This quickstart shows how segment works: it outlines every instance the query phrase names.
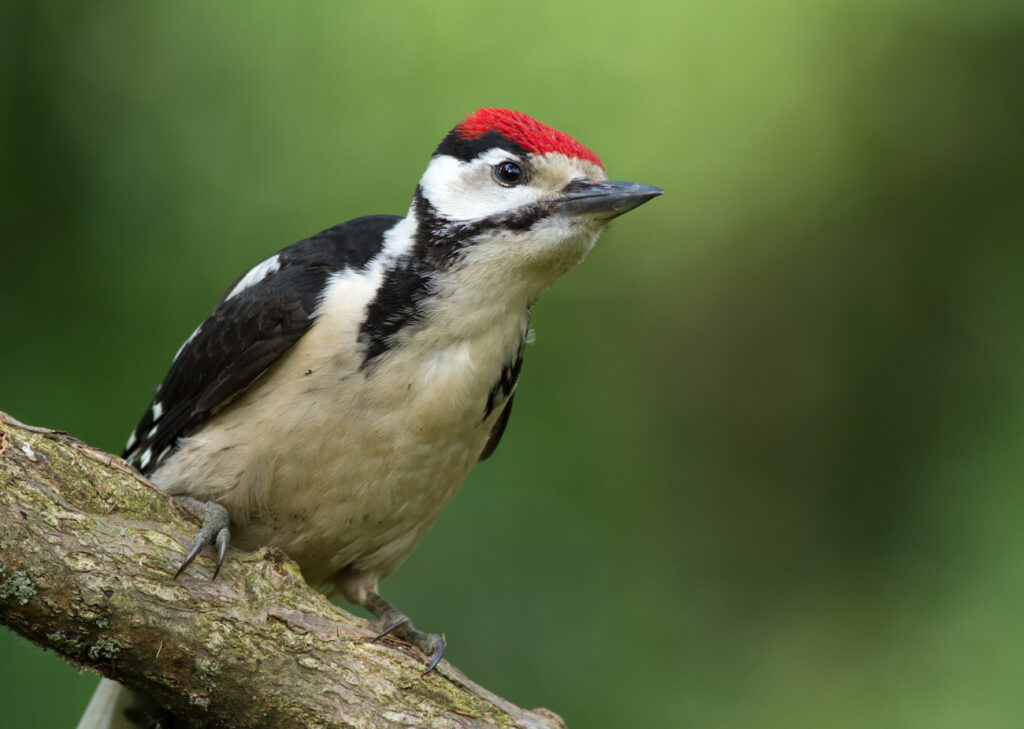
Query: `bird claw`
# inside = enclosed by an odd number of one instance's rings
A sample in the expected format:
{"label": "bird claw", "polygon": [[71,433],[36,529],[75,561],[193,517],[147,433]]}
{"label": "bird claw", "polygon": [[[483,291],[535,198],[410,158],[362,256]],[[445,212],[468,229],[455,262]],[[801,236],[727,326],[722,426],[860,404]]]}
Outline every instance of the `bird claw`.
{"label": "bird claw", "polygon": [[427,668],[421,675],[425,676],[436,668],[446,650],[446,641],[443,635],[424,632],[415,628],[409,618],[377,594],[373,593],[368,597],[367,602],[364,606],[379,617],[384,626],[371,642],[376,642],[388,635],[392,634],[396,637],[409,643],[430,657]]}
{"label": "bird claw", "polygon": [[430,662],[428,666],[422,675],[425,676],[433,670],[439,663],[446,649],[446,641],[443,635],[437,634],[423,634],[436,639],[436,645],[432,654]]}
{"label": "bird claw", "polygon": [[216,579],[220,571],[225,558],[226,552],[230,538],[229,528],[225,527],[219,530],[215,539],[217,550],[217,559],[212,579]]}
{"label": "bird claw", "polygon": [[218,503],[210,501],[205,502],[189,497],[175,497],[187,506],[199,512],[202,517],[202,526],[194,539],[186,556],[174,576],[176,580],[194,560],[205,545],[210,544],[215,545],[217,549],[217,559],[212,579],[216,579],[221,569],[230,539],[229,524],[229,518],[227,510]]}
{"label": "bird claw", "polygon": [[373,638],[371,642],[377,642],[384,637],[388,635],[404,624],[409,624],[410,620],[407,616],[401,615],[382,630]]}
{"label": "bird claw", "polygon": [[428,665],[421,675],[425,676],[435,669],[442,658],[446,648],[446,641],[443,635],[421,631],[414,628],[407,618],[405,622],[400,622],[396,627],[388,626],[389,632],[393,632],[395,636],[409,643],[425,654],[431,656]]}

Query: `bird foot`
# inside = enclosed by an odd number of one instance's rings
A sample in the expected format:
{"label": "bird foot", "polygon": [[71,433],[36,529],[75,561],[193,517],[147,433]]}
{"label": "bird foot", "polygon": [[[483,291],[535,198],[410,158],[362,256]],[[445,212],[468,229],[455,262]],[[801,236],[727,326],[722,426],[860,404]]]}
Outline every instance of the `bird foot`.
{"label": "bird foot", "polygon": [[443,635],[421,631],[415,628],[409,618],[384,599],[375,593],[371,593],[365,606],[380,618],[381,629],[372,642],[376,642],[389,635],[393,635],[411,644],[430,657],[429,663],[422,675],[427,675],[438,665],[446,649],[446,641]]}
{"label": "bird foot", "polygon": [[199,514],[202,518],[202,525],[182,563],[175,574],[175,579],[182,574],[185,570],[194,560],[203,547],[208,544],[214,544],[217,549],[217,560],[212,579],[216,579],[224,560],[230,537],[229,528],[229,516],[227,510],[221,505],[212,501],[202,501],[188,496],[174,496],[178,501]]}

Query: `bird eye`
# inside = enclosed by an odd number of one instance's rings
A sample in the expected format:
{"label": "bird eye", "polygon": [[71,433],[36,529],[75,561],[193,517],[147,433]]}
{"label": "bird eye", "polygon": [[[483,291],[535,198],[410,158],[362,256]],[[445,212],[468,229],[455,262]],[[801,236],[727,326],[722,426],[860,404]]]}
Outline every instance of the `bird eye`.
{"label": "bird eye", "polygon": [[521,165],[513,161],[505,161],[494,166],[493,173],[495,180],[500,184],[507,186],[513,186],[522,182],[525,176],[524,171]]}

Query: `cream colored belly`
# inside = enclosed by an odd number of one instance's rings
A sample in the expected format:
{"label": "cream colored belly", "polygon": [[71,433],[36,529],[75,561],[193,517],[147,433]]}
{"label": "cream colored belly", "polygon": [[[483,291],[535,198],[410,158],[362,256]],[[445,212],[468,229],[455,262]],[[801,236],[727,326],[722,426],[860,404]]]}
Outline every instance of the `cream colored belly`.
{"label": "cream colored belly", "polygon": [[219,502],[227,508],[232,518],[232,544],[246,550],[273,544],[297,561],[310,584],[323,584],[341,570],[366,576],[370,585],[394,571],[427,532],[478,459],[501,407],[482,420],[488,392],[500,373],[509,348],[491,342],[465,343],[428,355],[411,348],[383,361],[368,374],[347,363],[317,361],[313,356],[314,339],[297,346],[249,390],[182,443],[178,453],[153,474],[153,480],[166,491]]}

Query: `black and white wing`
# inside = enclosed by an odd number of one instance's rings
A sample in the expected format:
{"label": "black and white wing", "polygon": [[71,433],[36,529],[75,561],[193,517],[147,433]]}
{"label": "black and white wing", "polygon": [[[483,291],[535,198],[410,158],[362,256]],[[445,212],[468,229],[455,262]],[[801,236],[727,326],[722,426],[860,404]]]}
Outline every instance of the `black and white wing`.
{"label": "black and white wing", "polygon": [[478,460],[483,461],[490,457],[497,447],[505,430],[510,416],[515,390],[521,370],[525,345],[525,339],[521,344],[515,357],[505,365],[499,378],[492,387],[488,397],[484,415],[485,419],[492,413],[499,403],[504,402],[503,408],[491,431],[487,442]]}
{"label": "black and white wing", "polygon": [[337,270],[363,268],[382,249],[383,235],[402,218],[394,216],[369,216],[340,224],[282,250],[258,264],[240,278],[222,296],[215,309],[180,348],[153,401],[140,420],[126,445],[124,457],[143,473],[150,473],[172,452],[179,439],[195,431],[216,411],[247,388],[310,328],[319,299],[330,275]]}
{"label": "black and white wing", "polygon": [[510,416],[514,394],[508,398],[508,399],[500,415],[493,426],[487,442],[478,459],[480,461],[486,460],[494,453],[504,433]]}

